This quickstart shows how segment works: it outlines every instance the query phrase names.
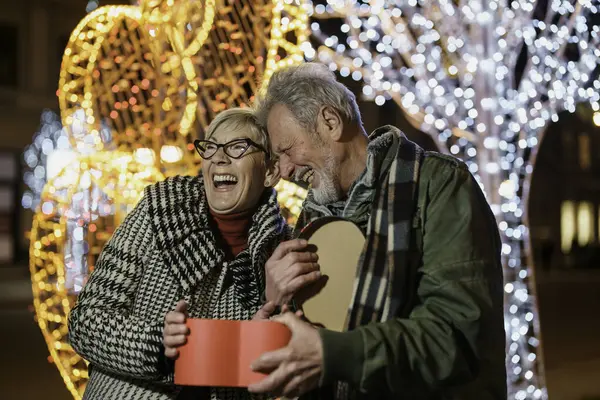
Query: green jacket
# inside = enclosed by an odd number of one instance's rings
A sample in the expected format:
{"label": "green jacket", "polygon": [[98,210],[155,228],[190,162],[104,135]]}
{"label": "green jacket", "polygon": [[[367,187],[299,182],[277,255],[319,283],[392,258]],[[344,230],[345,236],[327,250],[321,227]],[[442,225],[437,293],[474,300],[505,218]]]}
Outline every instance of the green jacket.
{"label": "green jacket", "polygon": [[412,254],[416,292],[409,318],[396,318],[383,323],[372,323],[347,332],[335,332],[324,329],[320,330],[324,354],[323,387],[338,381],[346,381],[366,399],[451,399],[498,400],[507,398],[505,359],[505,341],[503,311],[503,278],[500,258],[501,244],[494,217],[483,194],[464,164],[456,159],[436,153],[426,153],[421,169],[418,190],[418,199],[413,226],[419,245],[414,248]]}

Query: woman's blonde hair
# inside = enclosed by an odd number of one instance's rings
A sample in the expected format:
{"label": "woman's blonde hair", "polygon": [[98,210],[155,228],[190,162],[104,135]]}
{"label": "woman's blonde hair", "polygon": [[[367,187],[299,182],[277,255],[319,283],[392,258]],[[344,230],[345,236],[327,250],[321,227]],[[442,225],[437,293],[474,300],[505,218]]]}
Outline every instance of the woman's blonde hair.
{"label": "woman's blonde hair", "polygon": [[268,151],[267,157],[272,157],[269,139],[266,131],[259,125],[257,117],[253,109],[236,107],[221,112],[212,120],[208,127],[204,139],[209,140],[219,128],[228,128],[233,130],[244,129],[248,129],[254,141]]}

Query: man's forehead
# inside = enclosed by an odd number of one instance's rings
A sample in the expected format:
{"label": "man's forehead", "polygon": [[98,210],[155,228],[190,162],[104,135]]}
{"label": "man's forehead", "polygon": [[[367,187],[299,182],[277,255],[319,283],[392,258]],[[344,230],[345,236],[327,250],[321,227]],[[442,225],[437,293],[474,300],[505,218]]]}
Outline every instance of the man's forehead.
{"label": "man's forehead", "polygon": [[267,121],[267,125],[280,126],[284,126],[289,124],[293,119],[293,115],[289,109],[284,105],[280,103],[276,103],[271,109],[268,114]]}
{"label": "man's forehead", "polygon": [[270,111],[267,122],[267,129],[270,139],[273,151],[277,154],[281,154],[288,148],[297,142],[301,133],[290,111],[283,104],[277,104]]}
{"label": "man's forehead", "polygon": [[273,148],[273,150],[276,154],[280,154],[286,147],[286,143],[285,139],[280,136],[282,135],[274,135],[270,134],[271,143]]}

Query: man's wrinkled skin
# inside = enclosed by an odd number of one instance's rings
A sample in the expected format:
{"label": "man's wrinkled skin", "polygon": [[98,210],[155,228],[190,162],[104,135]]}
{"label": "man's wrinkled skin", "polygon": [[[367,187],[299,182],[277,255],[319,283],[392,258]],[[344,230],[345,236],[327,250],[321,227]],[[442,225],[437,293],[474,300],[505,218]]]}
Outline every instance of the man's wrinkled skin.
{"label": "man's wrinkled skin", "polygon": [[284,396],[288,398],[297,397],[318,387],[322,371],[323,350],[317,327],[305,319],[301,311],[294,313],[290,312],[284,306],[284,313],[272,319],[287,326],[292,332],[291,340],[286,347],[264,354],[251,365],[253,371],[270,374],[267,378],[258,383],[249,386],[248,390],[252,393],[269,393],[275,396]]}
{"label": "man's wrinkled skin", "polygon": [[[299,181],[307,176],[316,201],[323,204],[339,200],[345,196],[352,184],[364,169],[366,164],[367,137],[356,133],[351,127],[344,127],[342,119],[336,111],[326,106],[322,107],[318,116],[315,131],[311,133],[299,124],[289,109],[278,103],[269,113],[268,130],[274,152],[278,155],[281,178]],[[277,352],[267,354],[260,358],[255,366],[256,370],[271,372],[270,376],[260,383],[248,389],[255,393],[267,393],[289,397],[299,396],[317,387],[323,368],[323,350],[316,326],[291,315],[283,315],[280,320],[292,330],[292,340],[287,347]],[[310,266],[298,260],[302,257],[317,260],[307,251],[303,257],[289,252],[302,250],[303,246],[297,240],[280,244],[266,266],[266,299],[284,306],[293,297],[319,280],[318,266]]]}

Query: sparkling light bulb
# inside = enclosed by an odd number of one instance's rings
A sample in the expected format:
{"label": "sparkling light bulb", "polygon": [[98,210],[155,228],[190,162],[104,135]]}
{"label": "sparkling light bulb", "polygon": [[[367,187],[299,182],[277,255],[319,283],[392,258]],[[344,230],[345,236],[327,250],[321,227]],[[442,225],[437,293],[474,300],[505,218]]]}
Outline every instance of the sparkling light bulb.
{"label": "sparkling light bulb", "polygon": [[[574,111],[577,103],[589,103],[594,111],[593,122],[600,127],[600,82],[594,72],[598,67],[600,56],[600,28],[591,22],[600,11],[600,0],[585,0],[573,7],[570,2],[550,1],[545,21],[573,20],[572,29],[565,24],[548,23],[532,19],[537,1],[515,0],[500,6],[496,0],[467,0],[459,5],[449,0],[434,2],[411,0],[404,2],[332,1],[313,19],[341,17],[342,35],[334,29],[313,31],[313,37],[322,45],[331,37],[344,37],[349,47],[343,53],[323,45],[318,48],[318,58],[337,68],[346,66],[360,73],[364,82],[363,96],[381,106],[395,86],[399,95],[390,96],[411,118],[416,127],[430,133],[441,149],[462,158],[485,193],[502,231],[505,275],[514,289],[506,295],[507,308],[515,315],[524,316],[518,326],[506,325],[511,359],[518,360],[515,367],[508,368],[510,398],[539,399],[547,396],[534,348],[528,348],[527,341],[536,340],[536,307],[527,293],[528,278],[526,260],[522,215],[526,203],[518,189],[533,169],[529,158],[533,148],[539,144],[537,137],[551,121],[557,121],[560,110]],[[527,52],[527,62],[520,79],[516,70],[518,55],[524,45]],[[565,51],[567,44],[578,51]]]}

